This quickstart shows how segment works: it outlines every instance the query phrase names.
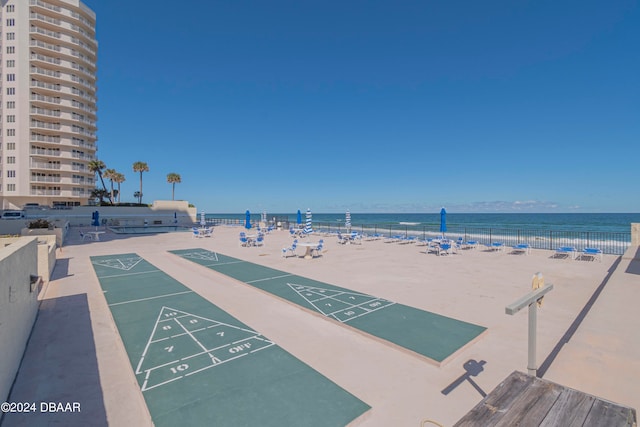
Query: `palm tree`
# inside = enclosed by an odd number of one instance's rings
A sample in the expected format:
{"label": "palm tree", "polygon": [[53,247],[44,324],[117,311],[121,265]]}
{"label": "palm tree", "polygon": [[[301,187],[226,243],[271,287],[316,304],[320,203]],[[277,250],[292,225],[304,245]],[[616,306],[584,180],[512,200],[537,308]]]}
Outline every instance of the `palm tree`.
{"label": "palm tree", "polygon": [[103,175],[105,179],[106,178],[110,180],[110,198],[112,205],[114,202],[114,185],[113,187],[114,180],[118,172],[114,169],[106,169]]}
{"label": "palm tree", "polygon": [[172,200],[174,200],[175,186],[176,183],[181,183],[181,177],[179,174],[175,173],[170,173],[168,174],[167,175],[167,183],[173,184],[172,185]]}
{"label": "palm tree", "polygon": [[109,197],[109,195],[108,191],[99,188],[95,188],[91,191],[90,196],[90,198],[95,199],[99,199],[99,205],[103,205],[104,199]]}
{"label": "palm tree", "polygon": [[103,191],[107,192],[103,177],[102,172],[106,167],[105,163],[100,160],[96,159],[91,161],[88,164],[88,168],[90,172],[97,173],[99,177],[103,187]]}
{"label": "palm tree", "polygon": [[118,203],[120,203],[120,195],[121,193],[120,188],[120,184],[126,181],[124,174],[118,172],[114,178],[113,177],[113,181],[117,183],[118,187],[117,191],[118,199]]}
{"label": "palm tree", "polygon": [[135,172],[139,172],[140,174],[140,189],[138,193],[138,203],[141,204],[142,198],[142,187],[143,189],[142,180],[142,176],[143,172],[148,172],[149,170],[147,163],[139,161],[138,161],[133,164],[133,171]]}

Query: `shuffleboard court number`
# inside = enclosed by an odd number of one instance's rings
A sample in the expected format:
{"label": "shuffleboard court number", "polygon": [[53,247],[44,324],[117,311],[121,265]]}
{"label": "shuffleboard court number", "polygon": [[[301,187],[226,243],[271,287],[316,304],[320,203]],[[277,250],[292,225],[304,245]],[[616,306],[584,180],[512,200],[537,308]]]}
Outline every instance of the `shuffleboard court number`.
{"label": "shuffleboard court number", "polygon": [[376,307],[381,305],[381,303],[379,302],[374,302],[368,305],[371,307]]}
{"label": "shuffleboard court number", "polygon": [[165,318],[166,317],[170,317],[178,315],[177,314],[177,312],[173,311],[174,312],[170,312],[164,313]]}
{"label": "shuffleboard court number", "polygon": [[175,367],[171,367],[170,369],[173,374],[178,374],[176,373],[182,372],[188,369],[190,365],[186,364],[182,364]]}
{"label": "shuffleboard court number", "polygon": [[172,352],[172,351],[174,347],[175,346],[168,346],[170,347],[165,347],[165,350],[168,352]]}
{"label": "shuffleboard court number", "polygon": [[165,325],[161,328],[164,330],[170,330],[171,328],[171,326],[169,325]]}

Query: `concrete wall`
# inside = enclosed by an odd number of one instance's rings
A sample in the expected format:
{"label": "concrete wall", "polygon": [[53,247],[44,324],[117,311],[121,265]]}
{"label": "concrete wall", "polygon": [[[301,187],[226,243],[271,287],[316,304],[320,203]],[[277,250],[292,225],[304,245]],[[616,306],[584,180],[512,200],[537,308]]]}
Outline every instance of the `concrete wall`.
{"label": "concrete wall", "polygon": [[4,402],[7,398],[20,364],[29,337],[35,320],[38,308],[38,289],[31,285],[29,276],[37,274],[37,254],[38,250],[37,237],[22,237],[8,246],[0,247],[0,389],[0,402]]}
{"label": "concrete wall", "polygon": [[[91,226],[93,212],[98,211],[101,225],[105,220],[108,225],[119,225],[142,226],[146,220],[149,225],[157,224],[170,225],[174,224],[174,213],[179,225],[191,225],[197,222],[197,209],[189,206],[187,201],[161,201],[154,201],[153,206],[145,207],[95,206],[81,206],[70,209],[60,210],[49,209],[45,210],[31,209],[26,211],[27,218],[19,220],[0,220],[0,235],[19,235],[22,229],[32,220],[42,218],[61,224],[67,224],[73,226]],[[64,225],[57,225],[61,229]],[[58,247],[64,242],[60,241]]]}

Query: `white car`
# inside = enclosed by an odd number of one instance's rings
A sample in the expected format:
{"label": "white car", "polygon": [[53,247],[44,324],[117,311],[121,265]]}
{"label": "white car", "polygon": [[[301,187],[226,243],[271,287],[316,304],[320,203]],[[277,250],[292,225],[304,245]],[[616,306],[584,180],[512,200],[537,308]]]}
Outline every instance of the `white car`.
{"label": "white car", "polygon": [[24,219],[25,217],[25,212],[23,211],[19,211],[15,210],[13,211],[4,211],[2,214],[1,219]]}

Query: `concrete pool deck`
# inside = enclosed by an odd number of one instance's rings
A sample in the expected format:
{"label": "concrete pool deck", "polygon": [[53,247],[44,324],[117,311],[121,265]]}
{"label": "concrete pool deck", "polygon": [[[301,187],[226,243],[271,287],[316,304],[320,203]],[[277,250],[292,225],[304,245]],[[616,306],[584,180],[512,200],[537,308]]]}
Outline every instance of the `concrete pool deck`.
{"label": "concrete pool deck", "polygon": [[[523,312],[511,317],[504,313],[504,307],[530,291],[533,273],[540,272],[553,287],[538,314],[538,365],[545,368],[544,378],[634,408],[640,407],[640,343],[637,337],[640,319],[634,312],[640,293],[640,261],[637,247],[629,249],[624,257],[605,255],[603,262],[554,259],[552,251],[534,250],[529,256],[471,250],[447,257],[424,254],[425,247],[384,243],[380,241],[365,242],[361,245],[338,245],[335,237],[325,237],[325,250],[320,258],[281,258],[281,249],[292,244],[288,231],[275,231],[266,237],[264,247],[239,247],[238,240],[239,227],[218,226],[210,239],[193,239],[190,232],[135,236],[106,233],[99,242],[82,242],[78,233],[70,233],[71,238],[60,252],[51,282],[44,288],[41,309],[11,396],[10,401],[80,402],[81,413],[6,414],[1,426],[65,424],[70,425],[151,425],[150,415],[88,257],[134,252],[220,308],[259,332],[373,408],[353,425],[372,426],[418,426],[427,419],[451,426],[514,370],[527,371],[527,315]],[[420,309],[488,327],[487,333],[438,368],[420,358],[313,315],[283,301],[252,289],[232,278],[197,266],[167,251],[198,248],[219,252],[261,265],[384,298]],[[483,368],[473,379],[456,382],[474,364]]]}

